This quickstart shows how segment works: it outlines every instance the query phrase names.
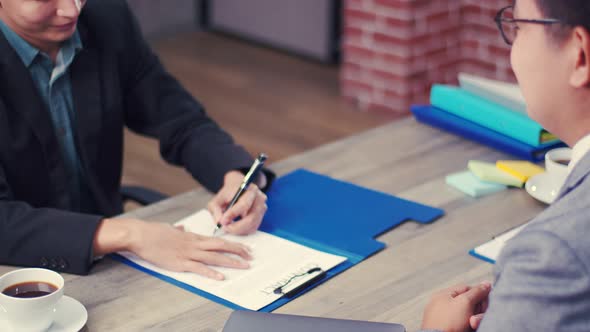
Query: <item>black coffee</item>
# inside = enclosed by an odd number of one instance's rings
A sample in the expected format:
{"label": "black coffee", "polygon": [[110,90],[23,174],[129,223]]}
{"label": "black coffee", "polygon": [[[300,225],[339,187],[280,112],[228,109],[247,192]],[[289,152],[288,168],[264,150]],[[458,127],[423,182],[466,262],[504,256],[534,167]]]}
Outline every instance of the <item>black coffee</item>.
{"label": "black coffee", "polygon": [[563,165],[568,166],[568,165],[570,161],[571,160],[565,159],[566,160],[560,159],[554,161],[557,163]]}
{"label": "black coffee", "polygon": [[58,289],[58,287],[52,284],[46,282],[36,281],[31,282],[25,282],[13,285],[8,287],[1,292],[4,294],[12,297],[23,298],[31,298],[44,296],[52,293]]}

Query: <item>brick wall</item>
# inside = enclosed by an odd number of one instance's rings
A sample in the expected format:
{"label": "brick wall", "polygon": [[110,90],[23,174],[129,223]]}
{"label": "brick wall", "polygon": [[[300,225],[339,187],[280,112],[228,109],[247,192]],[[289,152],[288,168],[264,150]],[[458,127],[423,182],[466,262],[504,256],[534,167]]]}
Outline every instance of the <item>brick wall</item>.
{"label": "brick wall", "polygon": [[463,71],[488,77],[511,81],[515,80],[509,65],[509,49],[500,36],[493,19],[498,9],[509,4],[509,0],[344,0],[343,57],[340,79],[342,95],[363,110],[382,109],[397,112],[408,112],[411,103],[427,103],[431,83],[455,83],[458,72]]}

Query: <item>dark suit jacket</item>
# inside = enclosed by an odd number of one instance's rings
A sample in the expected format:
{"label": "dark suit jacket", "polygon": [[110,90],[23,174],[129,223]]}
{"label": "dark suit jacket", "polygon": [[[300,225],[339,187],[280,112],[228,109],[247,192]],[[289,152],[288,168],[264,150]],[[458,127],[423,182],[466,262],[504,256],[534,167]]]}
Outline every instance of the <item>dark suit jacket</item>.
{"label": "dark suit jacket", "polygon": [[216,191],[221,187],[224,174],[230,170],[248,168],[252,161],[251,156],[238,145],[206,115],[202,107],[165,70],[143,38],[134,18],[124,0],[89,0],[82,12],[78,26],[84,48],[76,57],[70,68],[75,114],[74,122],[77,148],[97,211],[67,212],[66,172],[50,116],[33,82],[30,73],[0,32],[0,264],[46,267],[64,272],[82,274],[87,273],[92,263],[92,244],[96,228],[103,217],[116,215],[122,212],[120,185],[122,165],[123,129],[125,125],[133,131],[159,139],[161,155],[170,163],[183,166],[201,183],[211,191]]}

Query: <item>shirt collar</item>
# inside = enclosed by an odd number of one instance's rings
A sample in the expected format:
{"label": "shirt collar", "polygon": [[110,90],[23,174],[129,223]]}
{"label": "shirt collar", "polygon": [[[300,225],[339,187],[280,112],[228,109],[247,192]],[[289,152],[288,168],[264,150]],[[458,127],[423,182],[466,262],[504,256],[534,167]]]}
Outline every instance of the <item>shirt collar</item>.
{"label": "shirt collar", "polygon": [[[4,35],[9,43],[17,53],[27,68],[30,66],[38,54],[42,52],[30,44],[9,27],[0,19],[0,30]],[[62,44],[62,49],[70,49],[74,51],[74,54],[83,48],[78,30],[76,30],[73,35]]]}
{"label": "shirt collar", "polygon": [[572,150],[572,157],[570,162],[568,166],[568,171],[571,172],[575,166],[590,150],[590,134],[588,134],[588,135],[579,140],[574,146]]}
{"label": "shirt collar", "polygon": [[71,47],[74,51],[75,54],[79,52],[79,51],[83,49],[83,45],[81,41],[80,35],[77,28],[74,33],[65,43],[63,47]]}

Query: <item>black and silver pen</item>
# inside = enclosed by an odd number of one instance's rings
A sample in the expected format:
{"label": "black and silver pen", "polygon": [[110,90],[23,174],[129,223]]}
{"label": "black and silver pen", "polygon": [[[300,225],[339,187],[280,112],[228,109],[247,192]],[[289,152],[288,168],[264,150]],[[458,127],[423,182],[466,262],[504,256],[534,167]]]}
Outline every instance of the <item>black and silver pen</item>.
{"label": "black and silver pen", "polygon": [[[249,170],[246,174],[241,184],[236,193],[228,205],[224,212],[225,212],[232,208],[233,206],[239,199],[243,193],[248,187],[256,178],[261,168],[263,167],[264,163],[267,159],[267,155],[263,153],[260,153],[253,163]],[[217,223],[216,227],[213,234],[214,236],[222,227],[221,223]]]}

